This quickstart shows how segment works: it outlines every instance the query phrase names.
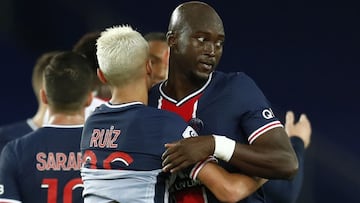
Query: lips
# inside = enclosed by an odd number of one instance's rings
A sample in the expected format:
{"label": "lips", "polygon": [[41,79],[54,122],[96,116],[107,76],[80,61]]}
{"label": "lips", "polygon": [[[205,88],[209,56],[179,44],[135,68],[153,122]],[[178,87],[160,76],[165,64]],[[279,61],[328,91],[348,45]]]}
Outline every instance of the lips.
{"label": "lips", "polygon": [[208,59],[210,60],[200,60],[199,63],[201,67],[202,68],[206,70],[212,70],[213,66],[214,68],[215,60]]}
{"label": "lips", "polygon": [[200,63],[201,68],[207,70],[212,70],[213,65],[212,64]]}

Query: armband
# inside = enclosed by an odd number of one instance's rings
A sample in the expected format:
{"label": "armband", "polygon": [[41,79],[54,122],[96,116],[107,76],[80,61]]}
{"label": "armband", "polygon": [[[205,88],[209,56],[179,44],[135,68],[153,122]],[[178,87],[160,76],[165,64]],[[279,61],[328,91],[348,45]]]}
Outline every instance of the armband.
{"label": "armband", "polygon": [[213,134],[215,141],[215,145],[214,156],[224,161],[228,162],[231,158],[235,149],[236,142],[235,141],[224,136],[214,135]]}

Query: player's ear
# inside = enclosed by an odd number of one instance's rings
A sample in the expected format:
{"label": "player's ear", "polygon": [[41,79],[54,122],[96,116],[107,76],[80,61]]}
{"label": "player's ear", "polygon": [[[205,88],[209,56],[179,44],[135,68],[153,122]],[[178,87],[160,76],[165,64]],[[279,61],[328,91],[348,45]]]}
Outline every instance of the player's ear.
{"label": "player's ear", "polygon": [[100,68],[97,68],[97,76],[102,83],[105,84],[107,83],[107,81],[103,73]]}
{"label": "player's ear", "polygon": [[168,31],[166,35],[167,39],[168,46],[171,48],[172,47],[175,45],[176,45],[177,41],[176,34],[174,31]]}
{"label": "player's ear", "polygon": [[151,76],[152,74],[152,66],[151,59],[148,59],[146,63],[146,71],[147,75]]}
{"label": "player's ear", "polygon": [[92,92],[90,92],[86,101],[85,106],[86,107],[90,106],[91,103],[93,99],[93,95]]}
{"label": "player's ear", "polygon": [[42,103],[47,104],[48,104],[47,96],[45,91],[42,87],[40,90],[40,99]]}

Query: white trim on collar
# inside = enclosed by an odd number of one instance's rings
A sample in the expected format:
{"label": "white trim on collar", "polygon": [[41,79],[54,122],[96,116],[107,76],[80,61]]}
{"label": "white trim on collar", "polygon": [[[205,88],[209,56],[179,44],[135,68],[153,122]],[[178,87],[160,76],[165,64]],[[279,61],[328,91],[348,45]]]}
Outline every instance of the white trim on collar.
{"label": "white trim on collar", "polygon": [[162,82],[159,86],[159,89],[161,96],[174,103],[178,106],[184,103],[188,100],[195,96],[204,91],[204,90],[210,83],[212,78],[213,72],[212,73],[211,72],[207,81],[204,85],[204,86],[199,89],[196,91],[190,94],[184,98],[179,101],[177,101],[174,99],[166,95],[164,91],[162,91],[162,86],[168,82],[166,81]]}

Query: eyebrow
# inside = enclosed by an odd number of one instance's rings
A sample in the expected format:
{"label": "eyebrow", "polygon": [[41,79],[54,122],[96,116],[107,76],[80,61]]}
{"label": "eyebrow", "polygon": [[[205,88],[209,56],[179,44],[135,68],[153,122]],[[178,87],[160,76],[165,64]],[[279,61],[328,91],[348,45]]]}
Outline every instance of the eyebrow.
{"label": "eyebrow", "polygon": [[[206,35],[211,35],[211,32],[201,31],[196,31],[196,33],[195,31],[193,35],[197,35],[201,34]],[[226,35],[222,34],[217,35],[221,38],[225,38],[225,36]]]}

